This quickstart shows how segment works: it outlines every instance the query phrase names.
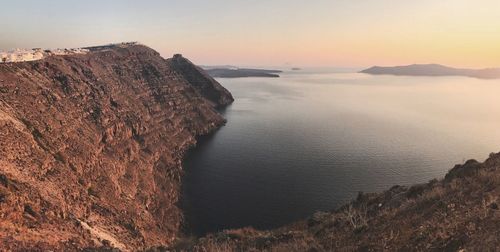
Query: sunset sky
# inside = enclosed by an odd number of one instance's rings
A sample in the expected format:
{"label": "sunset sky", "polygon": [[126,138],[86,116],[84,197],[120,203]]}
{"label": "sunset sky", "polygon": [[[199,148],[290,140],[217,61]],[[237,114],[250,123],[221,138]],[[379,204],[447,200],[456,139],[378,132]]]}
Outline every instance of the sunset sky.
{"label": "sunset sky", "polygon": [[330,66],[363,67],[374,65],[394,65],[418,63],[437,63],[461,67],[500,67],[500,0],[426,0],[412,1],[390,0],[317,0],[313,1],[285,0],[247,0],[243,1],[201,0],[136,0],[81,1],[67,0],[35,1],[17,0],[0,2],[0,50],[40,47],[46,48],[87,46],[125,41],[138,41],[155,49],[166,57],[178,52],[201,64],[226,64],[256,66],[282,66],[286,64],[300,66]]}

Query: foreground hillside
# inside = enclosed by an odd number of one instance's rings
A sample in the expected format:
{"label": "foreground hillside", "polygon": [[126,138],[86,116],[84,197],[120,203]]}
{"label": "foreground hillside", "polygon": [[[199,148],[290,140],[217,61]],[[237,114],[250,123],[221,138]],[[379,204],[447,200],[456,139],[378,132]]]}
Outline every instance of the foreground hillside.
{"label": "foreground hillside", "polygon": [[[382,193],[374,194],[359,194],[356,200],[334,211],[318,213],[306,220],[276,230],[266,231],[259,231],[249,228],[222,232],[198,239],[180,239],[175,246],[168,248],[175,251],[496,251],[500,246],[500,154],[492,154],[483,164],[471,159],[462,165],[457,165],[441,180],[433,180],[426,184],[416,185],[411,187],[395,186]],[[160,252],[166,248],[159,248]]]}
{"label": "foreground hillside", "polygon": [[119,45],[88,48],[87,54],[53,55],[37,61],[0,64],[0,251],[52,250],[63,251],[102,247],[114,247],[124,250],[137,250],[153,246],[169,244],[178,235],[182,215],[176,204],[179,197],[182,158],[185,151],[196,143],[195,137],[212,131],[224,124],[224,120],[215,108],[229,104],[233,99],[229,92],[187,60],[178,55],[175,60],[165,60],[154,50],[138,44],[123,44]]}

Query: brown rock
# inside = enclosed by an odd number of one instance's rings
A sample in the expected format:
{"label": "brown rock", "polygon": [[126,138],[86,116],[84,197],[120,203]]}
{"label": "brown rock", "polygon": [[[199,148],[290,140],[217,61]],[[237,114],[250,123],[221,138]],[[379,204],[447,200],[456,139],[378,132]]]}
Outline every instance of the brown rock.
{"label": "brown rock", "polygon": [[[168,245],[178,233],[183,216],[176,205],[179,195],[181,160],[185,151],[196,143],[195,137],[213,131],[226,122],[214,107],[226,105],[232,101],[230,93],[212,79],[206,78],[199,68],[184,59],[181,68],[172,61],[163,59],[156,51],[144,46],[132,45],[90,48],[90,53],[83,55],[50,56],[40,61],[0,64],[0,90],[0,216],[7,216],[0,219],[0,250],[70,250],[99,247],[103,240],[105,246],[114,246],[124,250],[138,250],[154,246]],[[31,220],[22,222],[23,216],[30,216]],[[193,83],[190,74],[196,75]]]}

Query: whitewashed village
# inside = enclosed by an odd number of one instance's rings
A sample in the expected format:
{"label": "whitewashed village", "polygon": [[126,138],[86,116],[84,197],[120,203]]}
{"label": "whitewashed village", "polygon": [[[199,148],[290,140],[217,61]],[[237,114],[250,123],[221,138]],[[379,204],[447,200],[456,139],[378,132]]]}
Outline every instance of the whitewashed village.
{"label": "whitewashed village", "polygon": [[[48,56],[55,55],[87,54],[93,47],[87,48],[70,48],[48,49],[37,48],[29,49],[17,49],[10,51],[0,51],[0,63],[7,63],[18,62],[33,61],[42,59]],[[139,44],[138,42],[123,42],[121,43],[109,44],[105,46],[98,46],[101,48],[111,47],[115,46],[124,47]]]}
{"label": "whitewashed village", "polygon": [[17,49],[10,51],[0,51],[0,63],[21,62],[26,61],[30,61],[39,60],[51,55],[59,55],[80,54],[84,54],[88,52],[88,49],[80,48],[74,48],[68,49],[68,48],[48,50],[44,50],[40,48],[36,48],[32,49]]}
{"label": "whitewashed village", "polygon": [[60,49],[56,49],[46,50],[39,48],[35,48],[33,49],[17,49],[10,51],[0,51],[0,63],[22,62],[29,61],[33,61],[42,59],[47,56],[54,55],[84,54],[89,51],[88,49],[78,48],[66,49],[68,48]]}

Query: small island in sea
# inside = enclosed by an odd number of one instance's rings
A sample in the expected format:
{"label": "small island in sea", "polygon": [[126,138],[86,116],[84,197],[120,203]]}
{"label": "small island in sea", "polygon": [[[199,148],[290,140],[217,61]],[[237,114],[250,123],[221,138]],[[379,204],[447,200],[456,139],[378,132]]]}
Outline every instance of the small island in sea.
{"label": "small island in sea", "polygon": [[485,79],[493,79],[500,78],[500,68],[471,69],[461,68],[455,68],[437,64],[415,64],[411,65],[403,66],[385,67],[375,66],[361,71],[361,73],[364,73],[376,75],[394,75],[417,76],[462,76],[478,78]]}
{"label": "small island in sea", "polygon": [[248,68],[226,67],[215,67],[217,68],[204,67],[206,71],[209,75],[213,77],[224,78],[230,78],[253,77],[267,77],[276,78],[281,77],[277,74],[283,72],[279,70],[257,69]]}

